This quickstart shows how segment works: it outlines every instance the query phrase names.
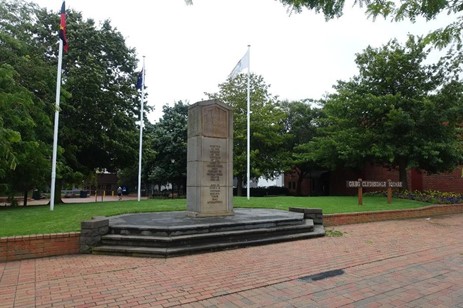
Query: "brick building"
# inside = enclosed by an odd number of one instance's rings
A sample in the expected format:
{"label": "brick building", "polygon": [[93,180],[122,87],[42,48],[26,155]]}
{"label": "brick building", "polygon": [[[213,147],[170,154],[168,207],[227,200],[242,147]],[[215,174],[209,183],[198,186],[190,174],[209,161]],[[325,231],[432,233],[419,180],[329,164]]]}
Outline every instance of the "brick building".
{"label": "brick building", "polygon": [[[332,171],[322,170],[314,171],[305,177],[301,184],[301,194],[306,196],[329,195],[355,195],[358,189],[346,187],[346,181],[356,180],[360,178],[364,180],[375,181],[386,181],[389,179],[393,181],[399,181],[399,175],[398,170],[390,169],[372,164],[368,164],[361,170],[355,170],[346,168],[342,168]],[[420,191],[431,190],[435,190],[445,192],[463,193],[463,166],[459,166],[453,171],[449,173],[443,173],[431,175],[416,169],[410,169],[408,172],[408,189],[412,191],[416,190]],[[284,184],[289,190],[291,194],[296,194],[297,188],[297,177],[295,173],[285,173],[284,180]],[[364,188],[365,193],[372,189]]]}

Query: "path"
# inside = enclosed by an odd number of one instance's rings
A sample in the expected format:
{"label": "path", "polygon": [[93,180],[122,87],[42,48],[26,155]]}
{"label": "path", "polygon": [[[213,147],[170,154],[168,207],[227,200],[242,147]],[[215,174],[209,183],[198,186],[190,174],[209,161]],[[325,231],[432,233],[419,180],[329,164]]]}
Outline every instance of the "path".
{"label": "path", "polygon": [[342,237],[328,237],[165,259],[77,255],[0,263],[0,307],[170,307],[174,306],[191,307],[463,307],[463,214],[436,218],[380,222],[336,227],[331,234],[342,233]]}

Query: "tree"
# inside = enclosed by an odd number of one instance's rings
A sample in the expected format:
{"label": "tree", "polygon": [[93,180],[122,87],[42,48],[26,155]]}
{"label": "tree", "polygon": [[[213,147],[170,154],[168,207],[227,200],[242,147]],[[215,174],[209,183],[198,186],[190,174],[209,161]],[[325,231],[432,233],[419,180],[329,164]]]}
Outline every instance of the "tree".
{"label": "tree", "polygon": [[[380,16],[396,21],[408,20],[415,22],[417,18],[421,17],[428,21],[434,19],[440,14],[454,15],[455,19],[446,26],[442,28],[434,30],[426,36],[425,42],[431,44],[440,49],[444,47],[449,47],[446,57],[442,60],[446,62],[447,67],[454,66],[453,77],[458,77],[463,61],[462,37],[463,23],[463,16],[457,16],[463,9],[463,0],[446,1],[411,0],[395,1],[371,0],[358,0],[353,3],[365,9],[365,14],[374,19]],[[327,20],[343,16],[345,0],[279,0],[284,4],[290,7],[293,11],[300,12],[305,8],[313,10],[317,13],[322,13]]]}
{"label": "tree", "polygon": [[[440,12],[447,12],[448,14],[460,12],[463,4],[461,0],[453,1],[445,1],[405,0],[400,2],[376,0],[359,0],[354,2],[355,5],[365,8],[365,13],[371,16],[375,17],[379,16],[390,17],[394,20],[398,20],[409,19],[413,21],[418,17],[423,17],[429,20],[435,18]],[[318,13],[322,13],[328,19],[342,16],[345,4],[345,0],[280,0],[281,2],[297,12],[299,12],[304,8],[310,9]]]}
{"label": "tree", "polygon": [[[113,28],[108,20],[97,26],[92,19],[84,20],[80,12],[68,11],[67,24],[67,35],[70,46],[69,51],[64,57],[63,84],[62,88],[65,92],[65,96],[61,103],[59,135],[59,145],[62,149],[59,159],[57,177],[69,183],[78,183],[98,170],[117,171],[131,165],[137,160],[138,146],[138,129],[136,122],[140,113],[139,108],[138,94],[135,88],[136,76],[135,72],[136,64],[135,50],[127,47],[122,34]],[[57,14],[43,16],[41,22],[51,27],[59,23]],[[43,33],[43,40],[49,42],[57,39],[56,33]],[[54,55],[58,50],[50,50]]]}
{"label": "tree", "polygon": [[46,144],[37,137],[35,130],[38,125],[49,126],[50,124],[46,115],[41,109],[39,104],[34,104],[31,93],[16,83],[15,77],[19,79],[13,68],[6,64],[0,65],[0,113],[1,133],[2,155],[5,159],[0,164],[0,178],[3,183],[3,191],[8,193],[11,198],[17,190],[24,192],[24,205],[27,205],[27,194],[28,190],[44,184],[43,172],[49,168],[48,155],[48,150]]}
{"label": "tree", "polygon": [[34,28],[33,21],[40,12],[36,5],[25,3],[21,1],[12,3],[1,1],[0,12],[0,72],[0,107],[1,111],[0,120],[1,149],[3,161],[0,165],[0,183],[2,183],[2,191],[14,196],[16,192],[22,191],[24,195],[24,205],[27,205],[27,194],[30,189],[44,186],[50,165],[49,159],[50,151],[47,140],[51,135],[51,122],[48,114],[51,110],[46,103],[52,96],[52,90],[48,87],[53,84],[53,71],[41,52],[38,52],[29,39]]}
{"label": "tree", "polygon": [[[63,125],[60,143],[64,150],[64,157],[73,170],[80,171],[84,173],[89,172],[97,168],[115,171],[132,163],[137,158],[138,132],[136,124],[139,113],[139,104],[138,97],[135,87],[135,70],[136,60],[134,50],[127,48],[122,35],[110,26],[110,22],[106,21],[98,28],[92,20],[83,21],[80,13],[70,12],[68,20],[68,38],[71,44],[70,50],[65,59],[66,67],[64,74],[64,86],[73,95],[64,102],[60,116]],[[72,45],[73,38],[78,38],[78,44]]]}
{"label": "tree", "polygon": [[[250,87],[251,117],[250,122],[251,130],[251,149],[250,153],[251,163],[251,168],[250,172],[252,178],[258,178],[262,176],[268,178],[272,178],[280,173],[283,165],[284,153],[281,149],[285,141],[284,128],[283,126],[285,115],[277,103],[277,97],[272,96],[269,92],[269,85],[266,84],[262,76],[251,74],[250,79]],[[234,175],[238,180],[238,195],[241,195],[243,181],[246,177],[247,171],[247,79],[246,75],[240,74],[235,79],[230,79],[219,85],[219,92],[214,94],[206,93],[210,99],[218,99],[228,104],[233,108],[234,126],[234,136],[233,155]]]}
{"label": "tree", "polygon": [[151,154],[145,161],[145,169],[149,175],[149,181],[163,186],[169,182],[185,189],[186,189],[187,163],[187,133],[188,125],[187,121],[189,104],[178,100],[173,106],[163,105],[163,115],[159,122],[154,124],[151,129],[146,133],[149,140]]}
{"label": "tree", "polygon": [[10,100],[18,100],[18,98],[14,98],[13,95],[22,95],[19,93],[11,94],[4,92],[8,89],[9,91],[14,83],[13,75],[15,70],[10,66],[4,64],[0,66],[0,110],[3,110],[0,114],[0,178],[4,178],[4,177],[8,170],[14,170],[17,164],[17,160],[16,154],[13,149],[14,144],[20,142],[21,138],[20,133],[12,128],[5,125],[4,116],[9,108],[6,105],[11,104]]}
{"label": "tree", "polygon": [[285,132],[287,135],[285,147],[286,151],[285,160],[285,171],[295,172],[297,176],[296,195],[301,195],[302,180],[312,171],[318,167],[316,162],[312,160],[306,155],[304,150],[303,145],[309,142],[316,136],[319,125],[319,121],[322,115],[321,109],[312,107],[311,106],[312,101],[308,100],[309,101],[295,101],[291,102],[285,101],[281,103],[282,108],[286,115],[284,122]]}
{"label": "tree", "polygon": [[[68,11],[67,26],[67,33],[70,46],[69,52],[64,55],[63,63],[62,94],[60,108],[59,147],[56,193],[60,193],[60,181],[65,180],[69,183],[80,182],[86,175],[91,174],[97,169],[115,171],[131,165],[137,159],[138,139],[138,131],[139,99],[135,87],[136,75],[135,70],[137,62],[134,49],[128,48],[122,35],[106,21],[97,26],[93,20],[84,20],[79,12]],[[48,114],[47,121],[39,122],[41,126],[34,131],[38,139],[49,146],[48,158],[51,152],[52,128],[45,123],[51,123],[54,116],[54,91],[56,84],[57,50],[59,14],[51,13],[32,4],[21,1],[0,0],[0,34],[7,44],[0,44],[2,63],[8,63],[18,71],[20,83],[31,95],[35,106]],[[10,158],[14,158],[9,150]],[[59,194],[55,199],[60,200]]]}
{"label": "tree", "polygon": [[306,149],[320,161],[331,168],[337,165],[359,166],[368,161],[399,169],[400,180],[407,186],[407,179],[406,169],[411,167],[420,168],[431,173],[453,170],[462,158],[462,150],[459,138],[458,126],[462,118],[462,86],[459,82],[444,83],[444,78],[436,73],[435,65],[424,65],[427,53],[421,40],[410,37],[404,48],[394,40],[383,47],[376,49],[369,47],[355,58],[359,69],[359,75],[346,82],[339,82],[335,88],[337,92],[329,96],[324,105],[324,111],[327,115],[323,135],[314,139]]}

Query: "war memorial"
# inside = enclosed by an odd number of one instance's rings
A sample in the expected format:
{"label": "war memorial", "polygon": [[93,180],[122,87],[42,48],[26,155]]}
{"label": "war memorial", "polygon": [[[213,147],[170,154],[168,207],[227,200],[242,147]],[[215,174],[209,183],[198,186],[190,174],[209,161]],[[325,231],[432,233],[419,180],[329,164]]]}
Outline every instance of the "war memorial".
{"label": "war memorial", "polygon": [[190,106],[188,117],[187,187],[187,211],[127,214],[110,217],[96,217],[90,221],[82,222],[81,239],[81,252],[86,253],[139,256],[164,257],[256,245],[323,236],[324,232],[321,209],[291,209],[287,211],[268,209],[233,209],[233,114],[231,108],[218,100],[199,101]]}

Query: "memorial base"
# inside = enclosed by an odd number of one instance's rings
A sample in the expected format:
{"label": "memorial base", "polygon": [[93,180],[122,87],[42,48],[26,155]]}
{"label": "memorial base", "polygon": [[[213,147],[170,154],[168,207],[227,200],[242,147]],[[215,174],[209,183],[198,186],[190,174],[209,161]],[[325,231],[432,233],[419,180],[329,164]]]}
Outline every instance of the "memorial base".
{"label": "memorial base", "polygon": [[209,213],[205,212],[201,212],[187,211],[187,216],[190,217],[198,218],[205,217],[216,217],[229,216],[233,216],[234,214],[234,212],[233,211],[229,212],[213,212]]}

